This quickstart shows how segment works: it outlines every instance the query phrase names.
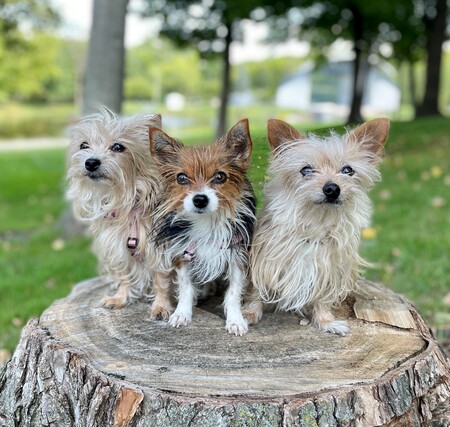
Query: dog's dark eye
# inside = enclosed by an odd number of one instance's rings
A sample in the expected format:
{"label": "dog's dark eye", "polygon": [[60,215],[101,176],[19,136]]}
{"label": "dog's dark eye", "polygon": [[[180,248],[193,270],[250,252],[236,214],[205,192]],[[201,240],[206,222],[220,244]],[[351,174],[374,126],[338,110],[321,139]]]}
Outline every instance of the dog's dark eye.
{"label": "dog's dark eye", "polygon": [[82,142],[80,145],[80,150],[84,150],[89,148],[89,146],[87,142]]}
{"label": "dog's dark eye", "polygon": [[315,171],[314,170],[311,166],[307,166],[303,167],[300,171],[300,173],[304,176],[311,174]]}
{"label": "dog's dark eye", "polygon": [[190,183],[189,179],[186,174],[182,173],[179,173],[177,176],[177,183],[181,185],[186,185]]}
{"label": "dog's dark eye", "polygon": [[121,153],[121,152],[125,151],[125,146],[122,146],[124,145],[118,143],[114,143],[111,147],[111,149],[112,151]]}
{"label": "dog's dark eye", "polygon": [[227,177],[225,173],[223,172],[216,172],[214,175],[213,179],[213,183],[216,184],[223,184],[227,179]]}
{"label": "dog's dark eye", "polygon": [[355,173],[353,169],[348,165],[347,165],[343,167],[342,167],[341,171],[343,174],[347,174],[347,175],[351,176]]}

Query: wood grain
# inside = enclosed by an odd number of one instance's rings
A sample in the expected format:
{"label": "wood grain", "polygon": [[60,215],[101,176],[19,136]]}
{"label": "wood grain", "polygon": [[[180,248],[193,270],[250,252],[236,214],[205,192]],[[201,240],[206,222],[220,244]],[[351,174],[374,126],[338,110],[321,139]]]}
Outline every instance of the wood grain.
{"label": "wood grain", "polygon": [[174,329],[165,322],[150,320],[148,304],[137,303],[120,310],[107,310],[98,303],[109,291],[109,287],[101,277],[78,284],[67,298],[57,301],[24,329],[22,339],[12,359],[0,375],[0,425],[13,426],[19,420],[30,420],[25,425],[70,425],[163,426],[208,425],[214,426],[255,425],[278,426],[374,426],[378,425],[443,426],[450,425],[450,368],[447,360],[424,322],[410,303],[380,285],[361,281],[357,290],[338,311],[337,316],[348,320],[352,332],[344,337],[319,332],[309,325],[301,326],[297,317],[287,313],[269,313],[243,337],[232,336],[225,331],[220,298],[213,298],[195,310],[192,324],[185,328]]}

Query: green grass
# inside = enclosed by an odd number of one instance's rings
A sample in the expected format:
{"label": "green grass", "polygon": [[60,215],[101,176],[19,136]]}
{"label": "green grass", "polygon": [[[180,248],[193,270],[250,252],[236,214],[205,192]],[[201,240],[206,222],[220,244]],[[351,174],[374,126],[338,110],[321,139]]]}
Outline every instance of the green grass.
{"label": "green grass", "polygon": [[[412,300],[431,323],[435,322],[436,313],[449,313],[449,307],[443,300],[450,291],[448,252],[450,245],[450,218],[449,214],[450,192],[449,150],[450,146],[450,120],[435,118],[410,122],[394,123],[387,143],[385,160],[382,166],[383,181],[376,186],[371,193],[374,204],[373,224],[374,238],[362,240],[361,254],[377,266],[365,273],[369,279],[379,281]],[[0,153],[0,299],[2,307],[0,311],[0,348],[13,349],[17,343],[20,331],[27,319],[37,316],[56,299],[64,297],[75,283],[96,274],[96,261],[90,250],[90,241],[84,237],[64,239],[58,221],[65,206],[64,193],[65,153],[61,150]],[[254,120],[250,114],[254,147],[250,176],[260,202],[266,173],[268,150],[264,121]],[[185,139],[189,142],[204,142],[212,139],[212,134],[204,130]]]}
{"label": "green grass", "polygon": [[449,213],[450,193],[450,119],[423,119],[410,123],[394,124],[386,148],[386,157],[382,167],[383,181],[376,186],[371,194],[374,204],[373,226],[376,231],[376,239],[363,241],[362,254],[368,259],[376,264],[377,268],[367,271],[367,278],[381,281],[395,290],[408,296],[420,309],[423,314],[433,323],[437,320],[436,313],[450,313],[450,306],[444,302],[444,297],[450,293],[450,265],[448,256],[450,245],[450,217]]}
{"label": "green grass", "polygon": [[90,242],[85,238],[63,239],[57,222],[65,206],[63,179],[65,168],[65,156],[63,151],[45,151],[2,153],[0,157],[0,251],[0,299],[2,306],[0,313],[0,348],[14,349],[21,329],[28,318],[37,316],[54,300],[67,295],[72,285],[95,274],[95,260],[89,249]]}

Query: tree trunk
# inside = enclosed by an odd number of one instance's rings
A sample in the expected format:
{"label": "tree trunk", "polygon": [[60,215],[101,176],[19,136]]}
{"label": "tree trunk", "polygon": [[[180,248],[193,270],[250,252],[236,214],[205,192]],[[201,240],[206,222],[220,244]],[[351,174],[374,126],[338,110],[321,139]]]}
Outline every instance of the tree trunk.
{"label": "tree trunk", "polygon": [[125,19],[128,0],[94,0],[93,16],[85,80],[83,104],[83,116],[97,111],[99,105],[105,105],[116,113],[120,113],[123,96],[124,63],[125,53],[124,43]]}
{"label": "tree trunk", "polygon": [[410,102],[413,109],[413,113],[414,117],[416,116],[417,112],[416,83],[415,75],[414,70],[414,62],[410,59],[407,63],[409,78],[408,80],[409,82]]}
{"label": "tree trunk", "polygon": [[427,52],[427,66],[426,75],[425,94],[422,102],[417,111],[417,116],[423,116],[442,115],[439,111],[439,94],[442,54],[442,48],[445,38],[447,14],[447,0],[437,0],[436,7],[436,14],[433,19],[425,18],[425,22],[427,35],[427,42],[426,46]]}
{"label": "tree trunk", "polygon": [[169,327],[165,321],[150,321],[148,304],[136,303],[121,310],[110,310],[100,307],[99,300],[111,290],[103,278],[79,283],[67,298],[57,301],[43,313],[40,319],[31,320],[23,331],[21,340],[11,360],[0,373],[0,425],[5,426],[88,426],[172,426],[382,426],[434,427],[450,425],[450,365],[427,326],[410,303],[382,286],[363,281],[337,312],[338,318],[347,318],[351,328],[349,335],[344,337],[319,332],[311,326],[301,326],[296,316],[284,313],[269,313],[243,337],[230,336],[225,330],[220,297],[213,298],[195,310],[192,325],[178,329]]}
{"label": "tree trunk", "polygon": [[227,23],[227,34],[225,38],[225,46],[223,54],[223,65],[222,80],[219,112],[218,123],[216,134],[217,138],[223,135],[227,129],[227,115],[230,86],[231,67],[230,60],[230,48],[232,41],[232,25]]}
{"label": "tree trunk", "polygon": [[353,66],[353,76],[352,97],[349,116],[347,122],[349,124],[358,123],[362,123],[363,119],[361,113],[362,102],[368,73],[368,63],[363,51],[364,39],[364,18],[357,5],[351,5],[350,7],[353,17],[352,24],[353,22],[354,48],[355,56]]}

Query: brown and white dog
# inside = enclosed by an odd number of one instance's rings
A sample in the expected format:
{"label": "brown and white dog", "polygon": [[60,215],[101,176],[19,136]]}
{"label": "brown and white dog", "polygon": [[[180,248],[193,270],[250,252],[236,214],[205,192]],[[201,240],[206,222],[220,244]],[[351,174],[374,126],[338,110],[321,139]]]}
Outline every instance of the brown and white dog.
{"label": "brown and white dog", "polygon": [[175,281],[178,287],[178,302],[175,312],[170,316],[169,323],[174,327],[186,326],[191,320],[198,289],[219,278],[225,278],[228,283],[224,301],[224,309],[226,316],[226,329],[230,334],[243,335],[249,330],[241,311],[241,299],[247,283],[249,246],[252,238],[255,216],[255,197],[250,183],[246,177],[246,172],[249,166],[252,146],[247,120],[241,120],[211,146],[186,146],[154,127],[149,129],[150,145],[152,156],[157,164],[162,178],[163,193],[158,211],[158,218],[155,228],[155,239],[161,254],[161,272],[157,281],[164,289],[170,284],[171,274],[175,272]]}

